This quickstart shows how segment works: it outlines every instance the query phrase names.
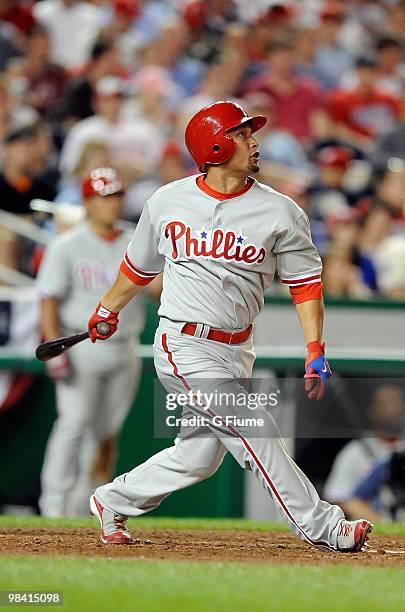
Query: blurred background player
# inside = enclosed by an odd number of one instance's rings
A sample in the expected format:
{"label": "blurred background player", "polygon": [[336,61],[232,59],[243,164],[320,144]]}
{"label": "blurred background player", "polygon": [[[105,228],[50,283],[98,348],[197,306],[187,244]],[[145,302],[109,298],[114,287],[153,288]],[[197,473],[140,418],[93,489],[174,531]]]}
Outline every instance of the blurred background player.
{"label": "blurred background player", "polygon": [[[108,349],[89,352],[89,343],[82,343],[69,352],[47,363],[47,372],[56,384],[57,408],[58,415],[48,442],[41,479],[42,491],[39,503],[42,515],[61,516],[80,512],[80,498],[91,485],[91,473],[99,446],[103,448],[104,472],[111,472],[114,456],[114,441],[128,412],[134,396],[139,374],[139,363],[135,350],[138,334],[142,325],[142,306],[134,304],[133,311],[122,317],[122,326],[126,331],[118,335],[116,342],[109,343]],[[88,305],[92,305],[102,289],[109,286],[117,271],[128,242],[129,233],[115,229],[115,224],[121,215],[123,203],[123,186],[112,168],[98,168],[83,182],[82,193],[88,219],[55,239],[47,248],[38,277],[38,286],[41,297],[41,329],[44,340],[72,334],[85,329]],[[78,489],[75,501],[72,491],[75,484]],[[102,468],[98,461],[97,470]]]}

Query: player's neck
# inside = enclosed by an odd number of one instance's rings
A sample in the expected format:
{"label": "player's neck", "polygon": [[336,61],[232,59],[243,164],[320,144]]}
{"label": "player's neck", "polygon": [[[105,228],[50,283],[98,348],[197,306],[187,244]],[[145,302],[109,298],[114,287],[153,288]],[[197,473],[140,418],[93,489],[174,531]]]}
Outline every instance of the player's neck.
{"label": "player's neck", "polygon": [[215,191],[225,194],[237,193],[243,190],[247,183],[247,176],[236,174],[235,175],[223,172],[223,168],[212,166],[208,168],[208,172],[204,179],[206,184]]}
{"label": "player's neck", "polygon": [[112,225],[106,225],[92,219],[90,218],[89,223],[92,230],[96,235],[108,241],[112,240],[117,236],[117,232],[116,228]]}

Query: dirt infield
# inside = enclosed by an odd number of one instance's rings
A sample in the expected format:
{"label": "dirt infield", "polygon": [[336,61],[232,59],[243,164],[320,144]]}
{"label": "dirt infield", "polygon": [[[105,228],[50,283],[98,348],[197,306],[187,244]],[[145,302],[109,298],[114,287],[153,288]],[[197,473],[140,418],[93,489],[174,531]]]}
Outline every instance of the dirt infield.
{"label": "dirt infield", "polygon": [[231,561],[280,564],[297,563],[316,565],[335,564],[350,564],[405,567],[405,536],[375,536],[370,539],[370,547],[368,551],[355,554],[323,553],[300,541],[289,533],[249,531],[217,531],[179,530],[171,529],[161,530],[145,529],[132,531],[134,544],[121,546],[103,545],[98,538],[98,530],[82,528],[78,529],[11,528],[0,530],[0,554],[67,555],[118,557],[138,559],[166,559],[204,561]]}

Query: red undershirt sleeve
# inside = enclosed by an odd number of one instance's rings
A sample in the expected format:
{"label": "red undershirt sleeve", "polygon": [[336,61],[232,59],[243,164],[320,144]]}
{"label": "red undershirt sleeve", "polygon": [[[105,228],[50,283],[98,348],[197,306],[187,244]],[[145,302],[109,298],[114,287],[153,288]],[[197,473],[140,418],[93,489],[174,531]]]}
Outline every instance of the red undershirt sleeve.
{"label": "red undershirt sleeve", "polygon": [[305,284],[292,286],[289,287],[290,293],[292,297],[294,305],[307,301],[318,299],[322,299],[322,291],[323,285],[321,281],[320,281],[309,284]]}

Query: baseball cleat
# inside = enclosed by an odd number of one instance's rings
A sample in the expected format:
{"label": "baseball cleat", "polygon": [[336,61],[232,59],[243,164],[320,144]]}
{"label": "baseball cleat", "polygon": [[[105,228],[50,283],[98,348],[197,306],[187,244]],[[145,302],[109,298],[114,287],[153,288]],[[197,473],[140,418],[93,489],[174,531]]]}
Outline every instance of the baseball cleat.
{"label": "baseball cleat", "polygon": [[364,519],[353,521],[341,520],[338,530],[337,542],[338,550],[342,552],[359,552],[369,545],[366,544],[369,535],[373,529],[373,525],[368,521]]}
{"label": "baseball cleat", "polygon": [[114,513],[106,508],[96,499],[95,495],[90,496],[90,507],[91,513],[99,519],[101,527],[100,538],[104,544],[129,544],[133,542],[129,531],[126,524],[127,517]]}

